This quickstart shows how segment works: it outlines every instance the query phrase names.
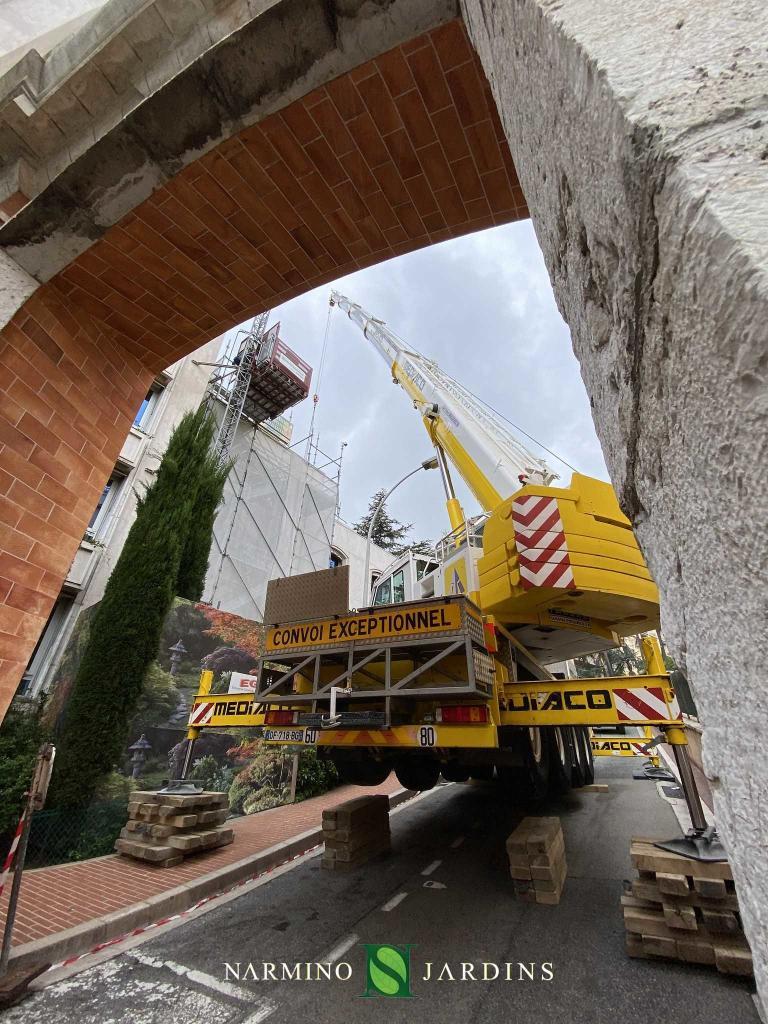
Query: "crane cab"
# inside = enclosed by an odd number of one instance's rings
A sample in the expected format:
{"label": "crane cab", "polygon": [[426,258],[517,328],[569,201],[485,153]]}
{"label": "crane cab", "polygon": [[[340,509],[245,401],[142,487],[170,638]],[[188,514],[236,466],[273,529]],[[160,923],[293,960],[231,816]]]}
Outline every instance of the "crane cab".
{"label": "crane cab", "polygon": [[440,567],[436,557],[425,554],[415,554],[409,551],[396,559],[386,568],[376,582],[372,594],[371,605],[378,606],[416,601],[435,596],[443,596],[437,579]]}
{"label": "crane cab", "polygon": [[483,553],[483,534],[488,515],[482,514],[469,519],[437,542],[434,556],[420,553],[407,552],[393,561],[376,581],[371,600],[373,606],[396,604],[444,596],[463,595],[475,601],[479,590],[478,562]]}

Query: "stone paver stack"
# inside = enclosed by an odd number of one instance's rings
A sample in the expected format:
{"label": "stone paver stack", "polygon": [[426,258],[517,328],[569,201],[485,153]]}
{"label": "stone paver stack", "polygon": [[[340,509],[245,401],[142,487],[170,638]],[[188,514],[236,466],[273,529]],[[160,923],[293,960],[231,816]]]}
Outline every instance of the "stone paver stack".
{"label": "stone paver stack", "polygon": [[165,867],[174,867],[190,854],[227,845],[235,839],[233,829],[224,825],[228,812],[228,798],[226,793],[204,792],[193,794],[169,794],[161,792],[133,793],[129,808],[129,819],[115,843],[115,849],[121,854]]}
{"label": "stone paver stack", "polygon": [[350,870],[373,857],[390,850],[389,800],[385,795],[371,795],[353,799],[323,811],[322,825],[325,847],[322,862],[324,868],[334,870]]}
{"label": "stone paver stack", "polygon": [[673,959],[691,963],[715,966],[721,973],[750,976],[753,972],[752,954],[744,933],[730,865],[726,862],[702,862],[657,848],[651,840],[634,838],[630,847],[631,860],[639,875],[627,885],[628,890],[622,898],[628,954],[635,957]]}
{"label": "stone paver stack", "polygon": [[558,817],[526,817],[508,838],[506,844],[515,893],[518,900],[553,905],[559,903],[567,871],[564,838],[560,821]]}

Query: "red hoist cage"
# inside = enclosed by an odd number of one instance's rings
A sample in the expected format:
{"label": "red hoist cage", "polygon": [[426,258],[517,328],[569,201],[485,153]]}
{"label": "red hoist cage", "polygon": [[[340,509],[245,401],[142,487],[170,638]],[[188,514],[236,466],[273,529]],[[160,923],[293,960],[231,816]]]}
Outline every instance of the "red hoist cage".
{"label": "red hoist cage", "polygon": [[279,321],[263,335],[257,358],[254,362],[242,412],[256,423],[276,417],[308,396],[312,377],[312,368],[286,345],[279,337]]}

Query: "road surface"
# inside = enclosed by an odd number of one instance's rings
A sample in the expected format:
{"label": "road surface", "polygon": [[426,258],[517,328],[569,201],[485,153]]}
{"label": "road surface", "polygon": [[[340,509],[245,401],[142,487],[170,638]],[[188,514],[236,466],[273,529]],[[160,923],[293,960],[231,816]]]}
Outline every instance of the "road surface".
{"label": "road surface", "polygon": [[[393,853],[347,874],[322,871],[319,857],[308,858],[278,877],[100,963],[49,986],[2,1015],[2,1024],[209,1024],[271,1024],[418,1021],[422,1024],[517,1021],[527,1024],[614,1024],[619,1020],[689,1024],[758,1024],[749,983],[703,967],[631,959],[625,954],[620,900],[623,880],[632,874],[628,851],[630,835],[677,835],[675,816],[652,782],[631,780],[632,760],[602,759],[598,779],[609,783],[609,793],[573,794],[546,810],[563,816],[569,874],[561,904],[551,907],[514,901],[503,842],[522,814],[502,804],[495,789],[485,784],[447,785],[392,814]],[[365,997],[365,943],[410,946],[412,998]],[[315,963],[331,961],[340,977],[295,980],[296,963],[313,975]],[[264,963],[275,965],[276,980],[264,980]],[[281,980],[284,962],[290,976]]]}

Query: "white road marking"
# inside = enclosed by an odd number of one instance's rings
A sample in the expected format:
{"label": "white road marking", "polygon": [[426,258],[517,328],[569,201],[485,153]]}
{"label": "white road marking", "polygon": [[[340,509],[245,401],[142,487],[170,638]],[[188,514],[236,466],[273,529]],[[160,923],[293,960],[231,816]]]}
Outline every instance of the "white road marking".
{"label": "white road marking", "polygon": [[455,849],[462,845],[465,839],[465,836],[459,836],[450,844],[451,848]]}
{"label": "white road marking", "polygon": [[256,1024],[270,1015],[277,1009],[277,1004],[270,999],[262,998],[254,998],[253,992],[217,978],[205,972],[190,968],[170,960],[163,960],[134,950],[125,955],[144,965],[158,969],[167,969],[180,976],[186,977],[189,981],[232,999],[249,1003],[256,1008],[244,1024]]}
{"label": "white road marking", "polygon": [[402,902],[407,897],[408,893],[406,892],[401,892],[393,897],[380,908],[382,912],[389,912]]}
{"label": "white road marking", "polygon": [[435,860],[420,873],[424,876],[430,875],[442,864],[442,860]]}
{"label": "white road marking", "polygon": [[360,940],[358,934],[352,934],[334,947],[326,956],[320,958],[318,962],[323,963],[332,963],[339,959]]}
{"label": "white road marking", "polygon": [[426,888],[439,889],[445,889],[446,885],[442,883],[431,880],[427,880],[422,886]]}

